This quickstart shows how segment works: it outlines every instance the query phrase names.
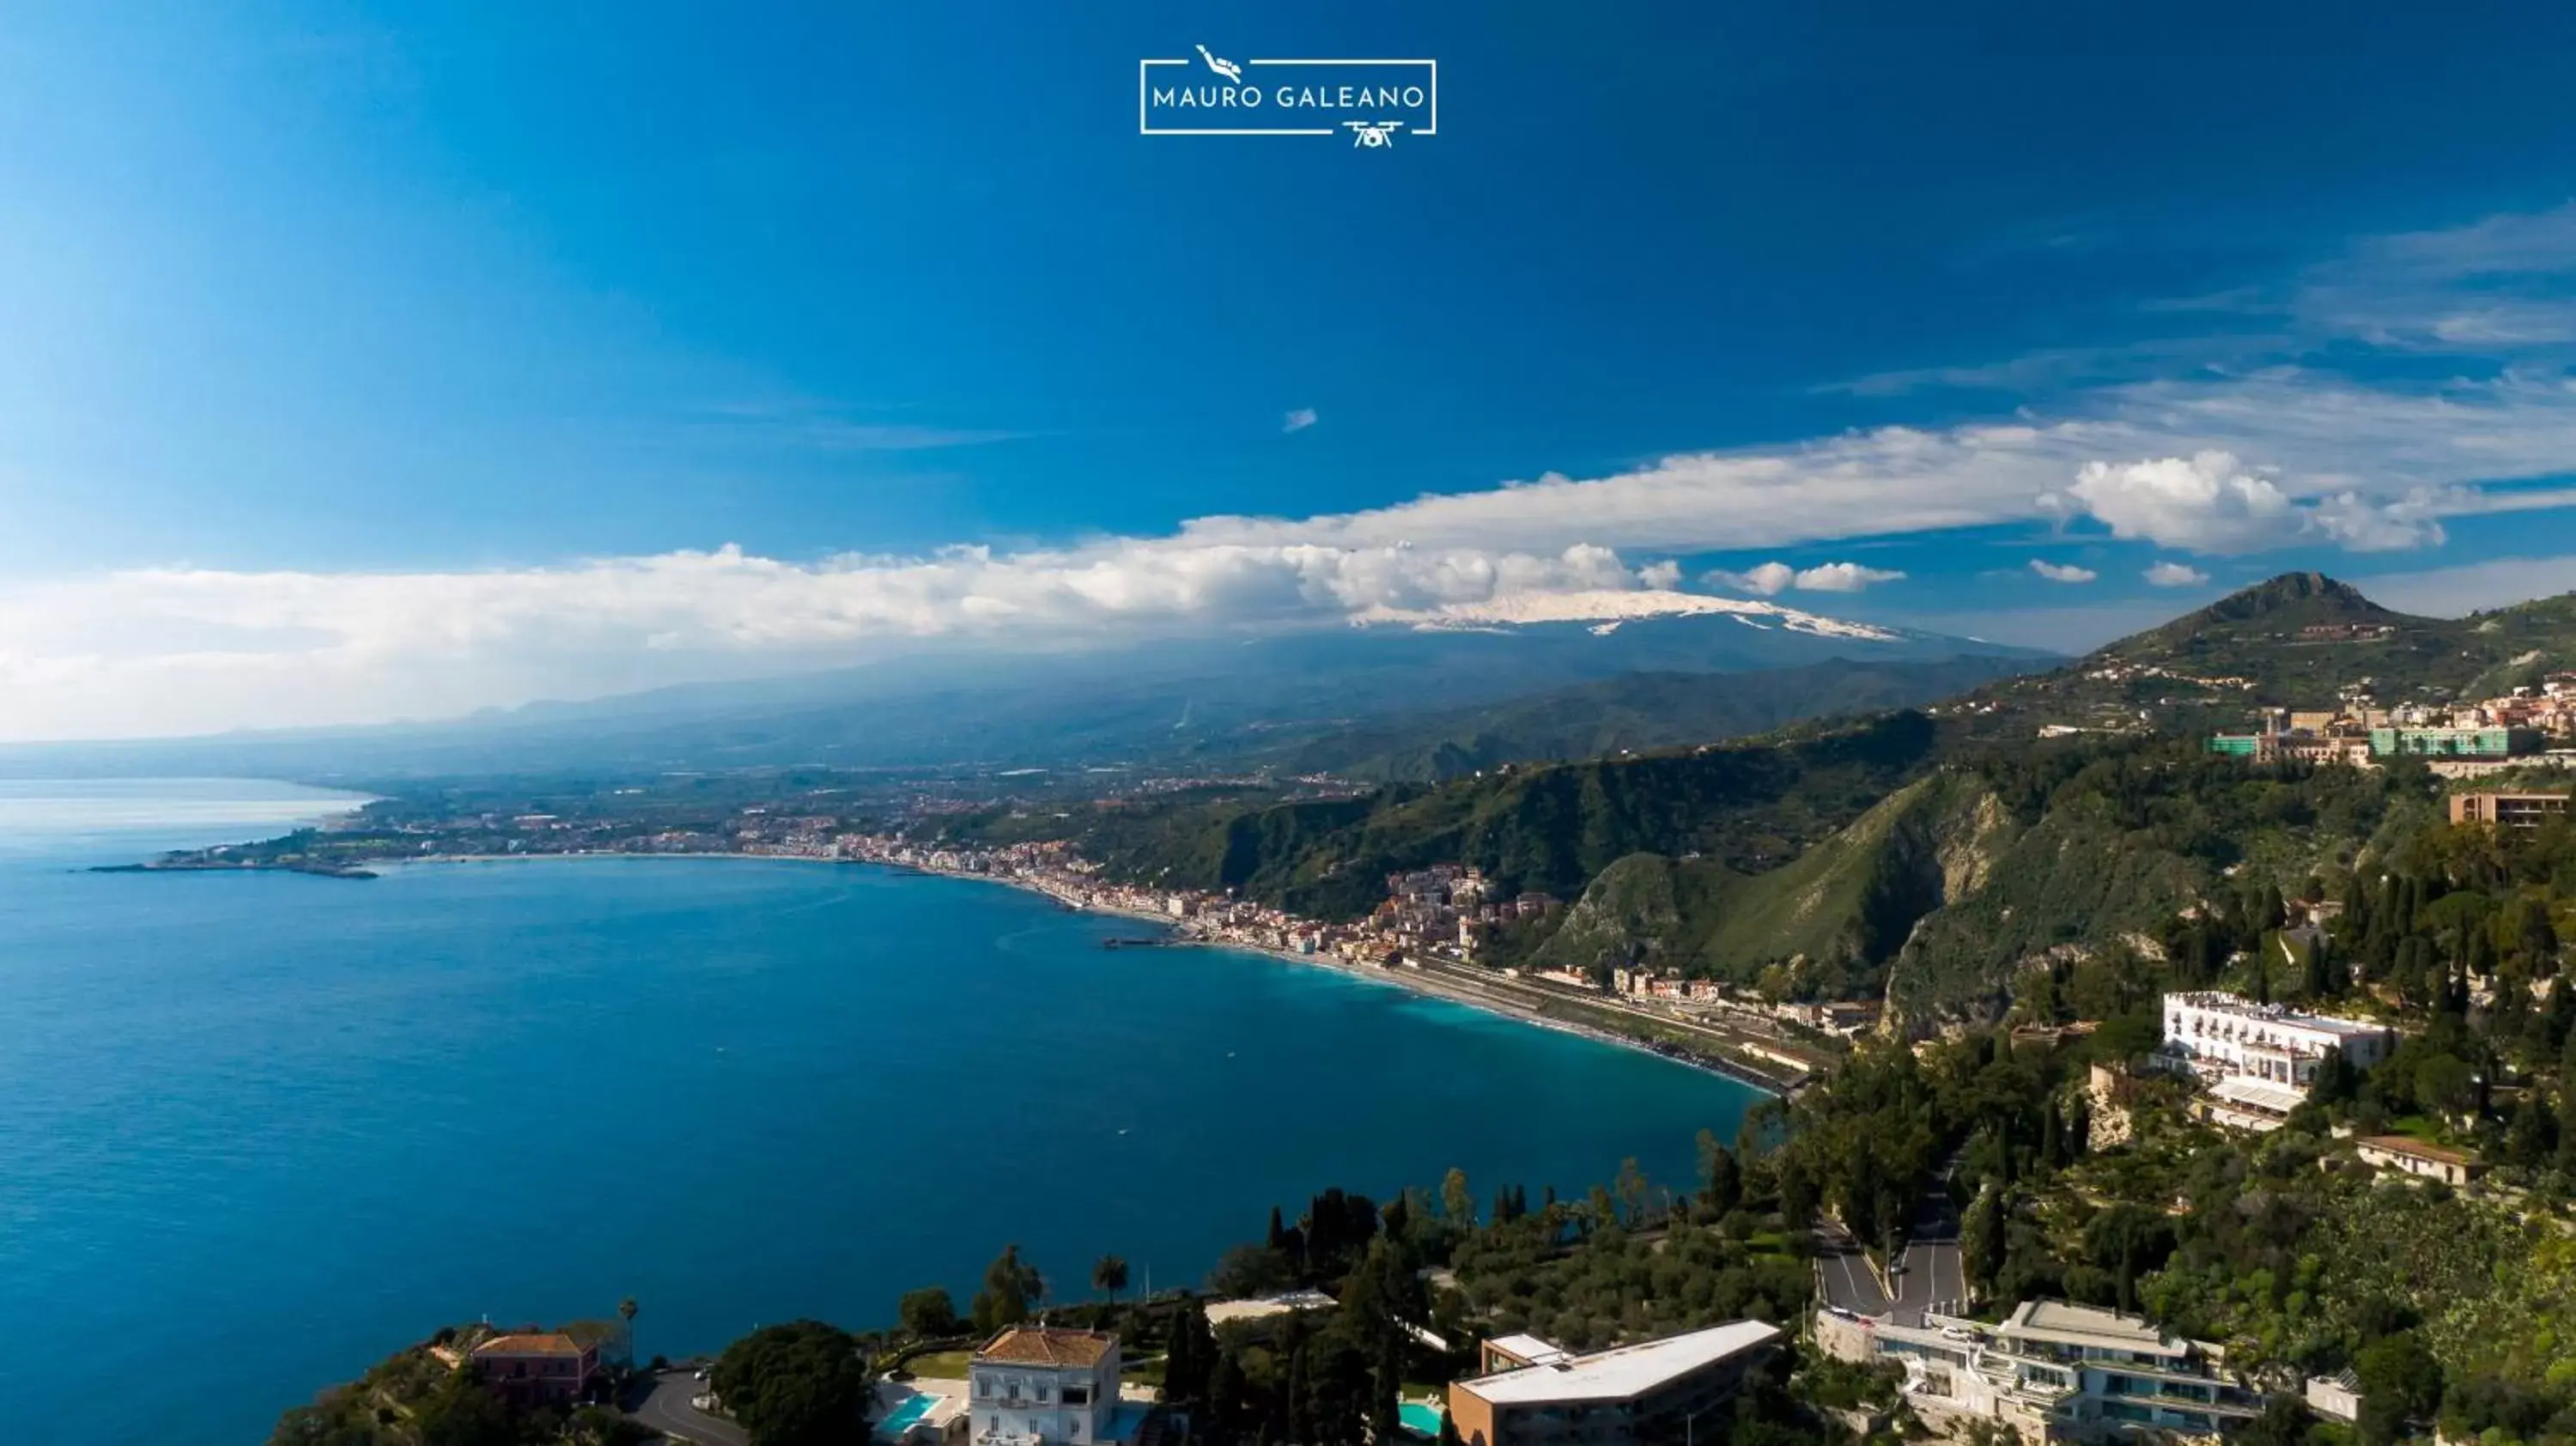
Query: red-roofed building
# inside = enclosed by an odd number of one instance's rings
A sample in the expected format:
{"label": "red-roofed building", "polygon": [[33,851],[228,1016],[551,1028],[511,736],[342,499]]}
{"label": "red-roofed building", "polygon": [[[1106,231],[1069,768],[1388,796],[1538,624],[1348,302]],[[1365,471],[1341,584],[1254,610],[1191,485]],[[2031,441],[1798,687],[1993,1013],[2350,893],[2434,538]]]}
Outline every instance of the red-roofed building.
{"label": "red-roofed building", "polygon": [[563,1333],[506,1333],[476,1344],[470,1356],[483,1381],[519,1405],[576,1399],[599,1368],[597,1345],[582,1345]]}
{"label": "red-roofed building", "polygon": [[981,1446],[1093,1446],[1118,1439],[1121,1351],[1115,1334],[1022,1324],[1001,1331],[971,1356],[970,1437]]}

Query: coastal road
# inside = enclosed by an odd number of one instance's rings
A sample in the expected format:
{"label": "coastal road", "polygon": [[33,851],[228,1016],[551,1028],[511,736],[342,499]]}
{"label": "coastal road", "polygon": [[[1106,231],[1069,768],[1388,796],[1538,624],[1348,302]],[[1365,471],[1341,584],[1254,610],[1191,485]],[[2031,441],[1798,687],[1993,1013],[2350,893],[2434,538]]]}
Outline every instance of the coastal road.
{"label": "coastal road", "polygon": [[625,1413],[633,1419],[675,1441],[687,1442],[697,1446],[750,1446],[747,1432],[735,1423],[703,1412],[690,1405],[692,1397],[707,1390],[706,1384],[695,1380],[689,1370],[675,1369],[655,1374],[650,1393]]}

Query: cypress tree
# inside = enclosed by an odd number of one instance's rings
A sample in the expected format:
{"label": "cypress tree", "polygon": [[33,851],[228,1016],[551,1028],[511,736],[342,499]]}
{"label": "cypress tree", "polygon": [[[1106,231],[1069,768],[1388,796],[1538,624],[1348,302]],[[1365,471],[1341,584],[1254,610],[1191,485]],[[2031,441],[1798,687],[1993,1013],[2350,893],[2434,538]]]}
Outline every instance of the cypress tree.
{"label": "cypress tree", "polygon": [[1199,1378],[1200,1364],[1196,1358],[1194,1333],[1189,1329],[1188,1317],[1196,1302],[1185,1301],[1173,1316],[1167,1346],[1164,1386],[1167,1394],[1175,1401],[1186,1402],[1197,1398],[1195,1386]]}
{"label": "cypress tree", "polygon": [[1205,1401],[1213,1436],[1220,1440],[1228,1439],[1239,1430],[1244,1392],[1244,1383],[1238,1362],[1231,1353],[1220,1352],[1208,1373]]}
{"label": "cypress tree", "polygon": [[1307,1340],[1300,1333],[1290,1352],[1286,1382],[1287,1438],[1292,1443],[1308,1443],[1314,1440],[1313,1420],[1310,1396],[1310,1351]]}
{"label": "cypress tree", "polygon": [[1400,1398],[1402,1355],[1400,1333],[1390,1330],[1381,1333],[1371,1376],[1371,1395],[1367,1417],[1368,1429],[1373,1440],[1380,1443],[1392,1443],[1398,1440],[1401,1425]]}
{"label": "cypress tree", "polygon": [[2562,1172],[2576,1173],[2576,1076],[2562,1082],[2557,1095],[2558,1119],[2556,1158],[2558,1167]]}

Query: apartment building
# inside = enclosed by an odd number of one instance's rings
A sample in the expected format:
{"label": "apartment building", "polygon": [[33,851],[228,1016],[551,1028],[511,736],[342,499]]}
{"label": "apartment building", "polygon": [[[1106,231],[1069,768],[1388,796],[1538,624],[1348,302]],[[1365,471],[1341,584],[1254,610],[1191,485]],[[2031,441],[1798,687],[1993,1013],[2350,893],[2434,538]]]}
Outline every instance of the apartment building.
{"label": "apartment building", "polygon": [[1905,1367],[1904,1399],[1935,1428],[1992,1420],[2033,1441],[2091,1441],[2171,1435],[2220,1435],[2261,1414],[2264,1398],[2227,1370],[2217,1348],[2166,1337],[2142,1318],[2095,1307],[2044,1300],[2021,1302],[1999,1326],[1927,1313],[1915,1324],[1837,1324],[1842,1353],[1901,1363]]}
{"label": "apartment building", "polygon": [[2549,820],[2567,814],[2570,796],[2565,793],[2498,792],[2483,791],[2454,794],[2447,799],[2449,820],[2453,825],[2480,824],[2500,827],[2537,828]]}

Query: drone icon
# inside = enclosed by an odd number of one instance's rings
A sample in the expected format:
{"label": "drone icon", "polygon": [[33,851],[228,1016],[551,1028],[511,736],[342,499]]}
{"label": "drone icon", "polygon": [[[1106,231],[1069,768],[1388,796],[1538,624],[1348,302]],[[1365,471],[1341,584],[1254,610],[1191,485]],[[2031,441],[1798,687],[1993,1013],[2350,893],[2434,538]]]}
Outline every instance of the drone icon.
{"label": "drone icon", "polygon": [[1391,148],[1395,132],[1405,124],[1399,121],[1347,121],[1342,124],[1354,131],[1354,148]]}

